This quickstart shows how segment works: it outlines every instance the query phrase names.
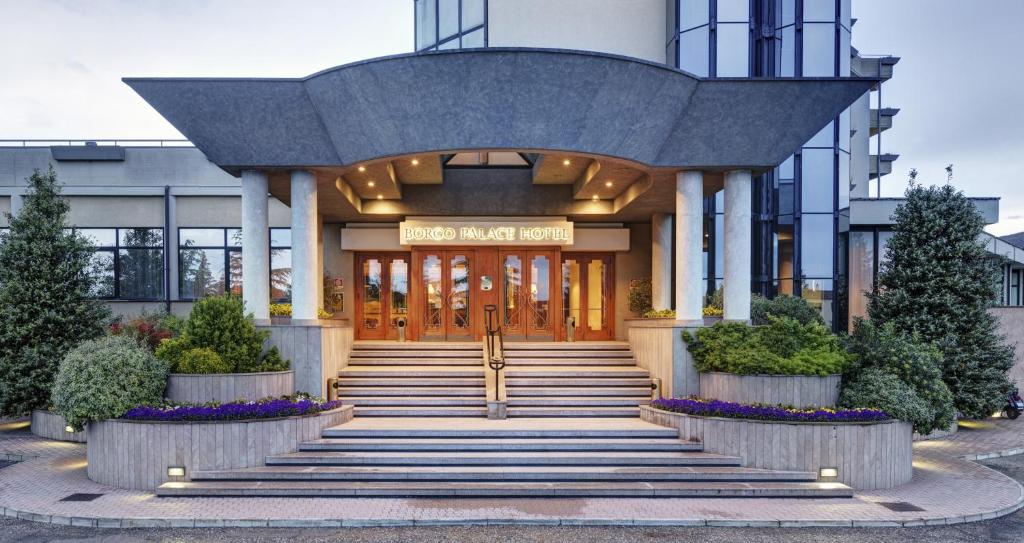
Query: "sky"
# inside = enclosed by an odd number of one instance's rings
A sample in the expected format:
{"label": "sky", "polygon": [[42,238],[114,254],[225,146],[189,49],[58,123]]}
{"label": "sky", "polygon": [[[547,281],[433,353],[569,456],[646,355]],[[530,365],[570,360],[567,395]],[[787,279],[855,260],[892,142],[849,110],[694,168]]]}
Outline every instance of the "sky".
{"label": "sky", "polygon": [[[301,77],[330,67],[362,59],[411,51],[413,44],[413,0],[0,0],[0,139],[176,139],[182,136],[120,80],[128,76],[216,76]],[[954,184],[970,196],[1001,196],[1000,223],[987,228],[998,236],[1024,230],[1024,57],[1018,22],[1024,19],[1024,0],[853,0],[854,27],[853,44],[863,54],[888,54],[901,57],[893,79],[883,85],[883,106],[900,108],[892,129],[883,134],[883,151],[901,155],[892,174],[883,178],[882,196],[901,196],[911,167],[920,171],[919,181],[929,184],[946,183],[945,166],[954,164]]]}

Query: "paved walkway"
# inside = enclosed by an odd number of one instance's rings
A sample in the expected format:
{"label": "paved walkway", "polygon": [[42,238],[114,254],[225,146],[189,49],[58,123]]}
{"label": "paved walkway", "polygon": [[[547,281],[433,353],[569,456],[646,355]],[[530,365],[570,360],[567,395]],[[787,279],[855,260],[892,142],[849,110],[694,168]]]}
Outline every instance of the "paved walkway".
{"label": "paved walkway", "polygon": [[[34,439],[21,424],[0,425],[0,457],[25,460],[0,469],[0,510],[7,516],[59,524],[114,527],[297,526],[390,526],[475,524],[749,526],[905,526],[951,524],[994,518],[1018,510],[1024,502],[1024,490],[1015,480],[960,456],[998,455],[1024,448],[1024,423],[992,419],[975,427],[970,424],[953,438],[915,444],[914,481],[895,490],[859,493],[852,499],[805,500],[783,499],[517,499],[491,500],[469,499],[308,499],[158,498],[149,493],[114,489],[88,481],[85,472],[85,446]],[[93,501],[60,501],[73,493],[102,494]],[[909,504],[922,511],[892,511],[884,503]]]}

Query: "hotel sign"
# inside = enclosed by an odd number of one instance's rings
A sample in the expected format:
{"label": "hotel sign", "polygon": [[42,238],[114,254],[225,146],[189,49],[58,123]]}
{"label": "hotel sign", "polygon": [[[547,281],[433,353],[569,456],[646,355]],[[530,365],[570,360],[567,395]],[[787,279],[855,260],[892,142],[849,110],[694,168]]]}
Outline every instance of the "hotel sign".
{"label": "hotel sign", "polygon": [[439,219],[435,220],[411,219],[400,223],[400,245],[457,245],[461,246],[532,245],[544,246],[573,244],[573,224],[563,219],[549,220],[451,220]]}

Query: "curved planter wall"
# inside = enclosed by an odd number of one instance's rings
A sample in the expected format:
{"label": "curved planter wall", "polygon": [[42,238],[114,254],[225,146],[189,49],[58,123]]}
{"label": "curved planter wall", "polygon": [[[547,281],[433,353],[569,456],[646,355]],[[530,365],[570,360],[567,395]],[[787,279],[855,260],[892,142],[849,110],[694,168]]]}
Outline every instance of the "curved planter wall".
{"label": "curved planter wall", "polygon": [[834,407],[838,400],[841,375],[830,375],[825,377],[813,376],[768,375],[740,375],[715,372],[713,373],[701,373],[699,377],[700,389],[699,395],[704,398],[740,403],[753,404],[785,405],[803,408],[808,407]]}
{"label": "curved planter wall", "polygon": [[65,430],[67,423],[62,415],[46,410],[33,410],[31,418],[31,431],[34,435],[48,439],[63,441],[83,443],[86,442],[86,432],[69,432]]}
{"label": "curved planter wall", "polygon": [[[173,480],[186,481],[194,471],[201,470],[245,468],[264,465],[265,456],[297,451],[300,442],[321,438],[322,429],[352,420],[353,406],[344,406],[318,415],[262,420],[214,422],[170,422],[111,420],[90,423],[87,428],[87,475],[95,482],[125,489],[153,490],[162,483]],[[167,467],[185,467],[185,477],[167,477]]]}
{"label": "curved planter wall", "polygon": [[839,481],[859,490],[887,489],[909,482],[912,476],[912,428],[910,424],[898,422],[836,424],[826,423],[789,423],[692,416],[641,406],[641,418],[648,422],[679,429],[681,439],[703,442],[704,451],[741,457],[744,467],[817,472],[822,468],[838,468]]}
{"label": "curved planter wall", "polygon": [[224,374],[170,374],[165,396],[170,400],[176,402],[202,403],[211,402],[229,402],[240,399],[255,400],[271,396],[289,395],[295,392],[294,371],[290,370],[279,372]]}

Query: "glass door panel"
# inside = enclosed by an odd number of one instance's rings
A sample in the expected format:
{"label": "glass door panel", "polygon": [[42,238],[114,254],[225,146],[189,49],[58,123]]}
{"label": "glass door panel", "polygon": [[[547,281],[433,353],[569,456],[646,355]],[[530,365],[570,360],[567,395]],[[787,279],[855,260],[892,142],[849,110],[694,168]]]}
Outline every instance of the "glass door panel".
{"label": "glass door panel", "polygon": [[422,258],[422,274],[421,281],[424,303],[423,302],[421,329],[424,336],[429,337],[443,337],[445,333],[443,314],[445,307],[445,297],[442,279],[442,261],[440,256],[436,254],[428,254]]}
{"label": "glass door panel", "polygon": [[522,291],[523,279],[522,258],[517,254],[502,254],[503,278],[502,289],[503,316],[502,325],[504,334],[511,336],[523,335],[523,314]]}
{"label": "glass door panel", "polygon": [[581,305],[583,284],[578,260],[571,258],[565,258],[562,263],[562,301],[563,313],[562,317],[563,323],[567,323],[570,318],[574,321],[576,330],[575,339],[582,339],[582,322]]}
{"label": "glass door panel", "polygon": [[613,320],[614,313],[613,298],[613,272],[611,255],[596,255],[574,254],[570,257],[562,257],[562,318],[574,318],[576,328],[575,339],[592,341],[609,340],[614,337]]}
{"label": "glass door panel", "polygon": [[594,332],[600,332],[606,325],[605,301],[608,293],[604,292],[605,280],[605,269],[603,261],[595,259],[587,263],[587,319],[587,334]]}
{"label": "glass door panel", "polygon": [[452,254],[449,258],[450,281],[448,298],[449,316],[449,326],[447,331],[449,336],[471,336],[471,296],[470,292],[471,274],[469,257],[464,254]]}
{"label": "glass door panel", "polygon": [[551,311],[551,265],[552,255],[544,253],[532,253],[530,258],[529,281],[529,309],[528,334],[539,336],[553,336],[553,327]]}
{"label": "glass door panel", "polygon": [[360,329],[360,337],[370,339],[380,339],[385,337],[386,331],[383,320],[382,287],[384,280],[382,258],[370,256],[363,256],[360,260],[361,281],[359,307],[360,311],[359,321]]}
{"label": "glass door panel", "polygon": [[408,257],[391,257],[389,264],[389,317],[391,328],[388,334],[388,338],[397,338],[398,319],[404,318],[408,326],[408,291],[409,266]]}

